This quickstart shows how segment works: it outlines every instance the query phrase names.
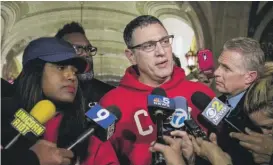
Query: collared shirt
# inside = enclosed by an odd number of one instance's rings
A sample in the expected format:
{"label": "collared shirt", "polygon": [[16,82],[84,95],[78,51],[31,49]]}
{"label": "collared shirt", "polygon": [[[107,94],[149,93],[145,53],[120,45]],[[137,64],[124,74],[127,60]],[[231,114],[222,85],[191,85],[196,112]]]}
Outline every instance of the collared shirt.
{"label": "collared shirt", "polygon": [[229,116],[229,115],[235,108],[244,95],[246,91],[244,91],[234,96],[228,98],[227,101],[230,107],[231,107],[231,111],[230,112],[227,116]]}

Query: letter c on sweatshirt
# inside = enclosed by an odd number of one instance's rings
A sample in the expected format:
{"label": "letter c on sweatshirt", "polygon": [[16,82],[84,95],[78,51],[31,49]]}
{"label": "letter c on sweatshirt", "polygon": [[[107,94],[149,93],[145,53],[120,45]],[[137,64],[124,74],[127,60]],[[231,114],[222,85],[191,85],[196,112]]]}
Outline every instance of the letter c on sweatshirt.
{"label": "letter c on sweatshirt", "polygon": [[148,116],[148,115],[147,111],[146,111],[142,109],[143,110],[139,110],[135,112],[134,117],[135,122],[139,133],[140,135],[145,136],[150,134],[153,132],[153,128],[150,124],[149,127],[147,130],[143,130],[141,123],[139,119],[140,114],[141,115]]}

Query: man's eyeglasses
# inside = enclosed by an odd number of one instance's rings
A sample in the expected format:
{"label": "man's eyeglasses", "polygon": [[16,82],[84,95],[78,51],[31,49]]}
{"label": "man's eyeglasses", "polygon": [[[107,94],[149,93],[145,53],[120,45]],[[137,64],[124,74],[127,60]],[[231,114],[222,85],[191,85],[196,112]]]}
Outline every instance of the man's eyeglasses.
{"label": "man's eyeglasses", "polygon": [[175,35],[168,35],[157,41],[151,41],[145,42],[141,44],[135,46],[129,47],[127,48],[132,49],[134,49],[139,48],[143,50],[144,51],[148,52],[153,51],[156,47],[158,41],[160,43],[162,47],[168,47],[172,44],[174,36]]}
{"label": "man's eyeglasses", "polygon": [[73,45],[74,48],[76,52],[76,54],[81,55],[85,52],[84,51],[90,56],[95,56],[97,52],[97,48],[90,45],[85,46],[77,45]]}

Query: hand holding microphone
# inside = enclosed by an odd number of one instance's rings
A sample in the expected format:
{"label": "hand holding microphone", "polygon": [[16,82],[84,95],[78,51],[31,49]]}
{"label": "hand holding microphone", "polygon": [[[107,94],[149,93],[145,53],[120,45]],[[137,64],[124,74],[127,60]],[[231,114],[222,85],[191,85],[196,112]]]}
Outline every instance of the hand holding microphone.
{"label": "hand holding microphone", "polygon": [[181,151],[183,155],[186,159],[188,164],[190,165],[194,165],[195,163],[195,157],[193,149],[193,145],[188,134],[186,133],[188,132],[177,130],[173,131],[171,133],[172,136],[176,137],[176,139],[180,139],[182,140],[180,144],[179,143]]}
{"label": "hand holding microphone", "polygon": [[191,140],[190,140],[188,135],[187,132],[183,131],[181,131],[181,128],[184,128],[183,130],[185,130],[185,127],[183,126],[186,126],[186,130],[191,130],[189,131],[196,132],[196,129],[194,130],[188,127],[188,121],[191,121],[190,113],[188,110],[188,106],[186,98],[181,96],[178,96],[173,98],[175,105],[175,111],[172,116],[172,120],[171,120],[170,124],[173,128],[174,131],[170,132],[170,135],[176,138],[180,138],[182,139],[182,143],[180,144],[183,155],[186,159],[188,164],[191,165],[195,163],[195,157],[193,153],[193,149]]}
{"label": "hand holding microphone", "polygon": [[223,164],[232,164],[232,161],[230,156],[226,153],[217,145],[217,141],[216,136],[214,133],[212,133],[209,138],[211,142],[209,142],[200,138],[196,138],[192,136],[191,137],[192,142],[194,150],[194,151],[197,155],[206,159],[209,160],[212,165],[218,165],[220,161],[222,165]]}
{"label": "hand holding microphone", "polygon": [[40,140],[30,148],[37,156],[41,165],[68,165],[72,162],[71,161],[74,156],[73,152],[65,149],[59,148],[56,147],[56,144],[50,142],[45,140]]}
{"label": "hand holding microphone", "polygon": [[181,152],[180,144],[183,142],[181,138],[174,139],[168,136],[163,136],[163,139],[167,145],[162,144],[154,142],[151,143],[149,150],[152,152],[158,152],[162,153],[165,159],[166,165],[185,165],[185,163],[181,155],[182,155],[182,150]]}

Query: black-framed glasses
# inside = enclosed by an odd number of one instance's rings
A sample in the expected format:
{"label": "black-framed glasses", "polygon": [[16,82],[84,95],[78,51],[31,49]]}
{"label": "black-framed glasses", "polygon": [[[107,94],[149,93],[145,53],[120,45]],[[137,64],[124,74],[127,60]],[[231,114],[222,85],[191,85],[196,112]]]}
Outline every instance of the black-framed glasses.
{"label": "black-framed glasses", "polygon": [[95,47],[91,45],[84,46],[80,45],[73,45],[74,48],[76,52],[76,54],[81,55],[85,52],[84,51],[90,56],[95,56],[97,52],[97,47]]}
{"label": "black-framed glasses", "polygon": [[131,49],[135,49],[138,48],[142,49],[142,50],[147,52],[152,51],[156,48],[157,42],[159,42],[162,47],[168,47],[172,44],[174,36],[175,35],[170,35],[166,36],[157,41],[148,41],[138,45],[130,47],[127,48]]}

